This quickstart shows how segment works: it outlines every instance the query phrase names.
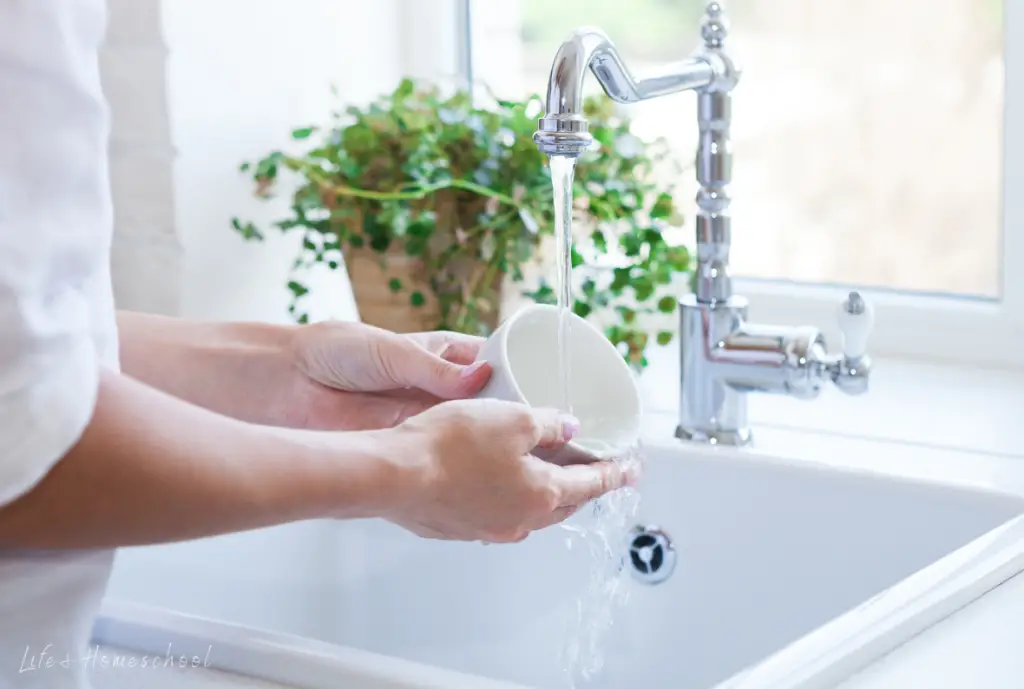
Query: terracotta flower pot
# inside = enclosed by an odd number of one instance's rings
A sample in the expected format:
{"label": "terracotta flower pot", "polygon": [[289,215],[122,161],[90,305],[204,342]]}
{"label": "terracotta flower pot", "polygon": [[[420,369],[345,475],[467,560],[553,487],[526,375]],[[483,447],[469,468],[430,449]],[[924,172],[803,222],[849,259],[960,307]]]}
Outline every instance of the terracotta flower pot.
{"label": "terracotta flower pot", "polygon": [[[345,266],[349,276],[361,322],[400,333],[434,330],[440,322],[440,311],[429,284],[422,276],[424,266],[418,258],[406,256],[401,250],[390,250],[383,255],[366,248],[349,248],[345,253]],[[413,306],[410,296],[413,291],[418,291],[427,299],[421,306]],[[404,289],[396,292],[390,288],[391,279],[400,280]]]}
{"label": "terracotta flower pot", "polygon": [[[485,262],[473,259],[472,247],[456,252],[454,258],[438,266],[436,257],[430,267],[418,256],[408,256],[401,239],[395,239],[384,253],[368,248],[366,237],[360,247],[345,246],[344,258],[361,320],[368,324],[402,333],[436,330],[444,323],[451,329],[463,331],[462,325],[483,324],[488,333],[497,327],[504,309],[503,273],[489,274]],[[455,244],[477,241],[458,228],[476,216],[485,201],[478,199],[460,203],[453,193],[443,191],[435,194],[429,207],[436,215],[436,225],[430,239],[429,254],[438,257]],[[435,285],[442,276],[431,271],[445,272],[441,282],[449,295],[459,297],[451,313],[443,314]],[[351,221],[353,229],[362,227],[362,217],[354,217]],[[475,310],[475,318],[464,318],[467,308]],[[395,279],[400,283],[400,289],[394,291],[390,286]],[[480,296],[486,292],[492,295],[490,299]],[[482,289],[488,279],[490,288]]]}

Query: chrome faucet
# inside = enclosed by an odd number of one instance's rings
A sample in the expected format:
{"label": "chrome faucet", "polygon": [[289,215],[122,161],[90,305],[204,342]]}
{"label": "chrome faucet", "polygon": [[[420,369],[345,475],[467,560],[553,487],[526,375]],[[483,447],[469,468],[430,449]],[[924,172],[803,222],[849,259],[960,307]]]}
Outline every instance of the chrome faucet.
{"label": "chrome faucet", "polygon": [[849,395],[866,392],[872,365],[864,347],[874,319],[871,307],[858,292],[851,292],[839,307],[839,325],[844,337],[843,354],[828,354],[824,337],[816,328],[771,326],[747,322],[747,299],[734,293],[728,267],[731,238],[730,199],[727,188],[731,178],[731,94],[741,73],[724,48],[729,25],[721,2],[709,2],[701,22],[701,45],[689,58],[642,79],[632,76],[609,37],[596,28],[577,29],[558,49],[549,77],[545,113],[533,138],[541,152],[554,156],[581,156],[593,143],[583,111],[583,83],[588,67],[608,96],[618,103],[633,103],[687,90],[696,91],[699,140],[696,158],[697,202],[696,233],[697,257],[695,292],[680,299],[680,402],[677,438],[713,444],[744,445],[752,440],[746,411],[748,392],[778,393],[805,399],[816,397],[829,380]]}

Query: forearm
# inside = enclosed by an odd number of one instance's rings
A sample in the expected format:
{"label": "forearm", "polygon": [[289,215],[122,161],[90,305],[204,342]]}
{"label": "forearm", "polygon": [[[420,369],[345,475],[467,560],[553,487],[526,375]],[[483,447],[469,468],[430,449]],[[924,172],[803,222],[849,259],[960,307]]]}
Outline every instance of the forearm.
{"label": "forearm", "polygon": [[392,467],[378,449],[379,433],[330,434],[265,428],[229,419],[168,396],[123,376],[107,372],[103,376],[93,419],[75,447],[28,493],[0,509],[0,551],[5,547],[52,548],[111,547],[177,541],[319,517],[375,517],[384,509],[397,485]]}
{"label": "forearm", "polygon": [[303,377],[296,374],[288,354],[289,342],[295,327],[255,323],[211,323],[122,311],[118,315],[122,368],[125,373],[151,386],[199,406],[241,420],[276,426],[296,426],[301,420],[302,410],[290,408],[288,401],[296,398],[294,387],[303,383]]}

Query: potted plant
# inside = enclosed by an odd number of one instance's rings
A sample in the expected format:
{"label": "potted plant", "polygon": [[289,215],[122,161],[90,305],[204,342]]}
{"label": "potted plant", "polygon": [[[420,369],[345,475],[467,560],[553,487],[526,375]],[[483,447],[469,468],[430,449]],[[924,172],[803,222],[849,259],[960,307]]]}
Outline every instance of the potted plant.
{"label": "potted plant", "polygon": [[[544,275],[534,276],[553,231],[553,195],[548,160],[531,141],[541,104],[536,97],[517,102],[494,99],[492,106],[477,106],[465,90],[446,95],[436,87],[403,80],[393,92],[367,105],[336,112],[325,127],[304,127],[291,132],[297,152],[273,151],[241,168],[254,182],[256,196],[268,199],[286,174],[294,181],[289,213],[272,225],[281,232],[301,232],[302,241],[288,285],[292,298],[290,310],[297,322],[308,321],[302,299],[308,292],[303,272],[316,264],[348,271],[362,321],[400,332],[442,328],[486,336],[498,323],[503,305],[519,296],[551,304],[555,295]],[[666,242],[661,230],[677,213],[670,184],[654,172],[671,160],[662,142],[640,142],[606,98],[588,99],[585,110],[598,147],[581,157],[574,179],[574,222],[575,312],[582,317],[601,318],[607,335],[633,366],[645,366],[644,352],[652,336],[645,314],[675,312],[675,278],[689,270],[689,251]],[[265,230],[235,217],[232,227],[248,240],[261,240]],[[665,345],[673,334],[665,329],[654,336]]]}

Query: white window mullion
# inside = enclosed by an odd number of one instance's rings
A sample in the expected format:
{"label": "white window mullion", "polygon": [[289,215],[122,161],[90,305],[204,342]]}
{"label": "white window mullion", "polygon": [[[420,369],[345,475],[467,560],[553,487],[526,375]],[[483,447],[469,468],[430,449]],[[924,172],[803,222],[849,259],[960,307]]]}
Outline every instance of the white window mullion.
{"label": "white window mullion", "polygon": [[[1004,16],[1005,105],[1003,128],[1004,151],[1003,170],[1003,244],[1002,266],[1003,306],[1006,320],[1015,326],[1015,343],[1024,350],[1024,281],[1024,14],[1017,3],[1004,2]],[[1020,356],[1024,364],[1024,352]],[[965,135],[969,142],[969,132]]]}
{"label": "white window mullion", "polygon": [[468,89],[472,90],[475,79],[474,72],[474,60],[473,53],[474,43],[472,39],[473,23],[475,14],[472,0],[454,0],[456,4],[456,30],[458,70],[460,80]]}
{"label": "white window mullion", "polygon": [[403,75],[419,80],[461,86],[467,77],[465,59],[466,53],[464,33],[462,0],[399,0],[400,63]]}

